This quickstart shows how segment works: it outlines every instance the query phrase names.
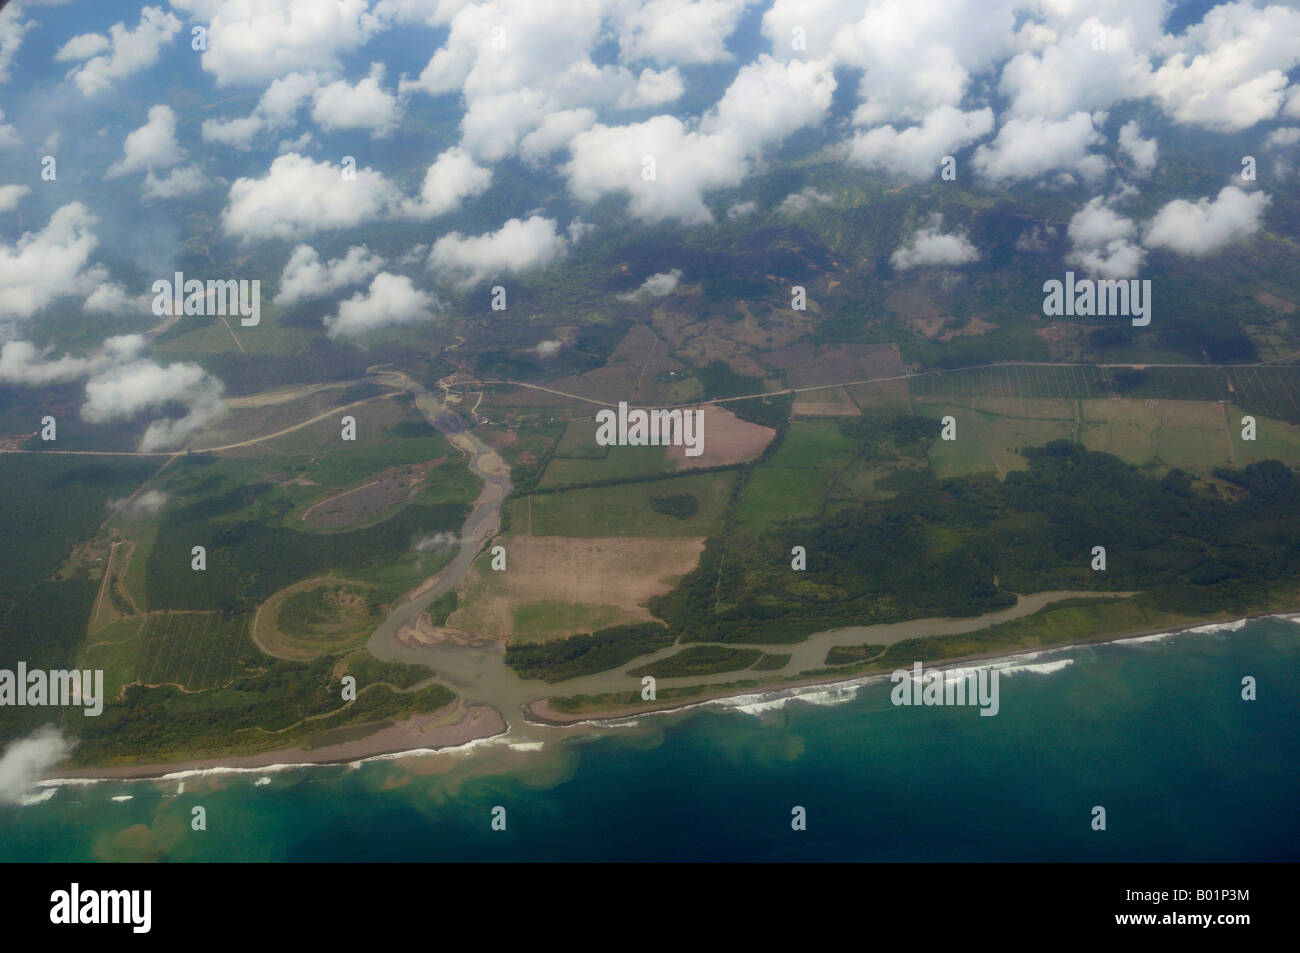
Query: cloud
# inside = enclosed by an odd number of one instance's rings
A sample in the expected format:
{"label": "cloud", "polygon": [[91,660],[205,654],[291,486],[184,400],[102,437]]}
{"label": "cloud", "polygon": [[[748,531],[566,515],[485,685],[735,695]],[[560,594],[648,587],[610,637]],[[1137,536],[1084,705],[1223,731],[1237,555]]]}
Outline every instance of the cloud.
{"label": "cloud", "polygon": [[293,251],[282,273],[273,303],[282,307],[289,307],[306,300],[327,297],[348,286],[363,283],[384,266],[384,259],[372,253],[364,244],[350,247],[344,257],[322,264],[317,252],[308,245],[300,244]]}
{"label": "cloud", "polygon": [[324,319],[330,336],[354,336],[383,327],[407,325],[432,319],[435,302],[431,296],[414,288],[410,278],[382,272],[375,276],[367,292],[359,292],[350,299],[340,303],[337,317]]}
{"label": "cloud", "polygon": [[596,120],[596,112],[588,107],[558,111],[547,115],[538,127],[520,140],[520,152],[524,159],[533,164],[539,164],[548,158],[555,151],[569,144],[576,135],[592,127]]}
{"label": "cloud", "polygon": [[1133,30],[1122,23],[1112,23],[1097,17],[1089,17],[1059,40],[1039,52],[1022,52],[1006,63],[1001,72],[1000,91],[1011,100],[1010,112],[1015,116],[1059,120],[1078,112],[1106,108],[1115,102],[1144,96],[1150,80],[1151,64],[1147,54],[1140,49]]}
{"label": "cloud", "polygon": [[892,266],[900,271],[916,267],[937,266],[957,266],[970,263],[979,259],[979,252],[963,234],[942,232],[943,216],[936,214],[931,216],[929,224],[917,230],[910,240],[895,250],[891,257]]}
{"label": "cloud", "polygon": [[615,102],[616,107],[622,109],[639,109],[662,105],[678,100],[685,91],[684,82],[676,66],[662,71],[657,71],[647,68],[642,71],[634,86],[623,92]]}
{"label": "cloud", "polygon": [[54,62],[79,62],[109,50],[112,44],[108,38],[101,34],[89,33],[75,36],[68,40],[56,53],[54,57]]}
{"label": "cloud", "polygon": [[621,58],[626,61],[651,60],[660,63],[716,63],[733,59],[725,46],[726,39],[735,30],[746,4],[744,0],[650,0],[643,4],[629,5],[618,26],[618,36]]}
{"label": "cloud", "polygon": [[[733,141],[688,130],[677,117],[664,115],[631,125],[610,127],[600,124],[575,136],[571,144],[572,159],[562,168],[572,193],[581,201],[593,203],[610,194],[627,194],[630,214],[644,221],[656,222],[674,218],[691,225],[713,220],[703,201],[703,192],[716,188],[738,185],[745,175],[745,161]],[[645,162],[653,159],[653,169]]]}
{"label": "cloud", "polygon": [[107,509],[114,512],[121,512],[127,519],[138,519],[152,517],[159,513],[169,498],[166,492],[154,489],[148,489],[134,498],[121,498],[109,500],[106,505]]}
{"label": "cloud", "polygon": [[[826,63],[780,62],[765,56],[741,69],[716,106],[701,118],[698,129],[691,130],[675,116],[662,115],[624,127],[598,124],[572,138],[571,159],[563,168],[571,192],[582,201],[594,202],[609,194],[626,194],[632,216],[651,223],[674,218],[689,225],[713,221],[703,197],[708,190],[737,185],[746,174],[750,160],[766,146],[783,140],[799,129],[819,123],[827,113],[836,83]],[[646,159],[653,159],[653,175]]]}
{"label": "cloud", "polygon": [[222,383],[197,364],[184,362],[163,366],[144,358],[130,363],[112,367],[90,378],[85,387],[85,399],[80,412],[83,419],[92,423],[131,419],[146,411],[160,411],[171,405],[178,405],[186,411],[180,417],[167,417],[151,422],[144,432],[139,447],[142,452],[175,447],[224,414],[226,408],[221,396],[224,389]]}
{"label": "cloud", "polygon": [[22,141],[18,135],[13,125],[3,123],[4,115],[4,111],[0,109],[0,149],[5,149],[14,148],[22,145]]}
{"label": "cloud", "polygon": [[456,533],[448,532],[444,532],[420,538],[412,547],[415,552],[426,553],[449,548],[453,546],[457,546],[461,543],[461,539]]}
{"label": "cloud", "polygon": [[75,294],[87,294],[107,276],[101,268],[86,269],[90,256],[99,241],[92,230],[97,220],[83,204],[74,202],[63,206],[54,212],[46,226],[38,232],[25,232],[14,245],[0,243],[0,319],[28,319],[59,297]]}
{"label": "cloud", "polygon": [[429,266],[436,274],[465,288],[471,287],[486,278],[523,273],[545,267],[563,255],[567,246],[565,239],[557,233],[555,220],[533,216],[525,220],[511,219],[496,231],[475,237],[466,237],[456,231],[440,237],[432,247],[428,261]]}
{"label": "cloud", "polygon": [[1133,221],[1115,212],[1102,197],[1094,197],[1072,217],[1067,230],[1072,246],[1065,258],[1066,263],[1079,268],[1093,276],[1105,279],[1134,278],[1145,261],[1145,250],[1133,240],[1136,234],[1136,227]]}
{"label": "cloud", "polygon": [[[1300,127],[1281,127],[1273,131],[1266,137],[1265,144],[1267,148],[1281,148],[1293,145],[1300,141]],[[3,209],[3,188],[0,188],[0,209]]]}
{"label": "cloud", "polygon": [[12,741],[0,756],[0,803],[18,804],[29,803],[32,798],[31,791],[43,774],[66,758],[72,749],[73,743],[64,737],[56,725],[50,724],[39,728],[28,737]]}
{"label": "cloud", "polygon": [[1176,49],[1153,74],[1149,88],[1172,119],[1221,131],[1240,130],[1275,117],[1287,101],[1287,73],[1300,64],[1300,10],[1274,3],[1260,8],[1248,1],[1218,4],[1207,12],[1201,22],[1192,26],[1173,45]]}
{"label": "cloud", "polygon": [[310,99],[321,83],[319,75],[314,72],[295,72],[273,81],[264,92],[250,116],[223,120],[205,120],[201,127],[203,140],[207,142],[219,142],[241,150],[250,149],[254,140],[260,133],[284,129],[292,125],[301,106]]}
{"label": "cloud", "polygon": [[132,297],[126,291],[123,285],[117,282],[103,281],[92,290],[83,303],[82,308],[87,314],[116,314],[120,316],[123,312],[137,311],[143,314],[152,314],[151,306],[153,298],[151,294],[142,294]]}
{"label": "cloud", "polygon": [[757,211],[758,205],[756,201],[752,200],[747,200],[734,203],[726,209],[726,218],[731,221],[737,220],[753,214]]}
{"label": "cloud", "polygon": [[34,21],[26,21],[22,19],[22,4],[15,2],[0,10],[0,85],[10,80],[10,70],[13,60],[21,46],[25,33],[36,25]]}
{"label": "cloud", "polygon": [[1158,143],[1154,138],[1142,139],[1140,125],[1135,121],[1129,121],[1122,126],[1119,133],[1118,141],[1121,152],[1131,161],[1137,174],[1143,176],[1148,175],[1154,170],[1158,155]]}
{"label": "cloud", "polygon": [[1030,229],[1024,232],[1018,237],[1014,245],[1017,250],[1024,252],[1046,252],[1048,240],[1056,238],[1057,230],[1055,226],[1049,225],[1041,226],[1035,225]]}
{"label": "cloud", "polygon": [[147,172],[142,194],[145,199],[155,199],[166,200],[196,193],[204,189],[208,184],[208,179],[196,165],[190,165],[172,170],[164,179],[156,177],[152,169]]}
{"label": "cloud", "polygon": [[0,382],[30,386],[39,386],[76,380],[98,372],[116,363],[132,359],[143,346],[145,340],[139,335],[125,335],[107,339],[98,351],[86,357],[76,357],[66,354],[60,358],[49,360],[32,342],[12,340],[0,347]]}
{"label": "cloud", "polygon": [[1040,179],[1049,172],[1061,169],[1079,171],[1087,177],[1094,177],[1096,169],[1088,160],[1102,158],[1087,155],[1088,147],[1105,141],[1094,127],[1093,116],[1084,112],[1077,112],[1062,120],[1054,121],[1038,117],[1010,119],[1004,124],[991,144],[980,146],[974,154],[973,163],[978,173],[995,183]]}
{"label": "cloud", "polygon": [[[1013,50],[1018,0],[983,0],[977,3],[955,4],[947,0],[794,0],[777,0],[763,16],[762,28],[775,56],[796,56],[829,61],[831,67],[859,71],[858,104],[853,116],[854,124],[865,126],[902,121],[916,122],[940,106],[960,107],[976,75]],[[805,49],[795,50],[796,29]]]}
{"label": "cloud", "polygon": [[1264,212],[1270,203],[1270,197],[1263,192],[1248,193],[1234,186],[1226,186],[1214,200],[1203,198],[1194,203],[1181,199],[1172,201],[1161,208],[1146,228],[1144,241],[1149,248],[1167,248],[1179,254],[1195,257],[1201,257],[1218,251],[1231,243],[1253,234],[1259,228]]}
{"label": "cloud", "polygon": [[181,161],[186,154],[175,138],[176,116],[169,105],[156,105],[149,108],[147,124],[127,134],[125,141],[123,158],[109,166],[106,178],[114,178],[146,169],[167,168]]}
{"label": "cloud", "polygon": [[276,157],[264,179],[239,178],[230,186],[229,203],[222,213],[223,228],[228,235],[249,239],[275,238],[298,239],[323,230],[358,226],[389,214],[401,201],[400,192],[381,174],[369,168],[355,169],[355,178],[345,181],[340,167],[327,162],[317,162],[294,152]]}
{"label": "cloud", "polygon": [[6,213],[16,210],[23,197],[30,193],[31,189],[27,186],[17,184],[0,186],[0,213]]}
{"label": "cloud", "polygon": [[[685,61],[714,55],[698,48],[705,35],[686,32],[684,25],[734,7],[738,13],[744,3],[660,1],[646,12],[620,0],[497,0],[440,9],[428,22],[449,25],[449,35],[417,78],[399,83],[400,93],[459,94],[464,100],[460,146],[481,161],[496,162],[518,151],[531,162],[539,162],[572,135],[602,131],[630,143],[646,129],[595,124],[597,108],[643,109],[678,100],[686,84],[674,64],[658,70],[643,66],[638,73],[618,64],[595,65],[592,56],[611,31],[621,33],[624,43],[653,44],[666,56],[661,40],[673,35],[680,45],[672,55]],[[702,117],[702,134],[710,138],[726,126],[733,141],[724,144],[707,137],[700,145],[720,146],[730,155],[749,147],[751,139],[767,139],[783,127],[793,129],[805,124],[808,111],[823,115],[835,82],[827,64],[785,63],[762,56],[741,69],[713,117]],[[673,20],[659,22],[654,11],[672,11]]]}
{"label": "cloud", "polygon": [[[130,76],[154,64],[158,59],[162,46],[172,40],[180,29],[182,23],[172,13],[163,11],[160,7],[146,6],[141,9],[141,20],[134,30],[128,29],[122,21],[109,28],[109,36],[97,47],[108,52],[95,56],[67,73],[85,96],[89,97],[107,90],[116,81]],[[64,59],[76,58],[72,54],[92,51],[96,45],[89,35],[81,35],[58,51]]]}
{"label": "cloud", "polygon": [[386,137],[396,130],[401,114],[396,97],[382,88],[385,71],[384,64],[377,62],[372,64],[369,75],[354,85],[344,80],[337,80],[314,91],[312,116],[319,126],[327,131],[336,130],[365,129],[378,138]]}
{"label": "cloud", "polygon": [[717,105],[701,119],[700,127],[703,132],[716,134],[735,141],[744,155],[755,155],[763,146],[779,143],[796,131],[820,123],[828,112],[836,83],[829,64],[822,62],[780,61],[764,54],[756,61],[741,68]]}
{"label": "cloud", "polygon": [[654,274],[648,277],[635,291],[617,296],[621,300],[638,303],[650,300],[666,297],[676,289],[683,274],[682,270],[674,268],[667,272]]}
{"label": "cloud", "polygon": [[218,85],[259,85],[294,72],[316,70],[333,73],[340,70],[340,56],[358,49],[393,22],[389,17],[372,11],[367,0],[171,0],[172,6],[189,12],[199,21],[207,22],[207,49],[201,56],[202,69],[213,74]]}
{"label": "cloud", "polygon": [[432,218],[458,209],[465,199],[477,196],[485,192],[492,180],[492,171],[478,165],[468,153],[457,146],[440,154],[434,163],[428,167],[418,200],[407,200],[403,208],[405,214],[418,218]]}
{"label": "cloud", "polygon": [[787,195],[776,208],[778,213],[788,215],[799,215],[815,207],[832,203],[834,200],[832,196],[821,192],[810,185],[799,192]]}
{"label": "cloud", "polygon": [[851,160],[866,167],[882,169],[893,174],[919,180],[931,178],[936,172],[943,157],[986,136],[993,128],[993,111],[988,108],[967,112],[951,106],[940,106],[927,114],[920,125],[907,128],[900,132],[891,125],[881,126],[855,136],[848,146]]}

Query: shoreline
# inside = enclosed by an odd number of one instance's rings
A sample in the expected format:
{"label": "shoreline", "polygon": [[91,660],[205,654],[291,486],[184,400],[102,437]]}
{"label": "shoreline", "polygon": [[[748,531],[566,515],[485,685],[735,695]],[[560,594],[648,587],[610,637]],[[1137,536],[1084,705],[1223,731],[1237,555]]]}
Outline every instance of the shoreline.
{"label": "shoreline", "polygon": [[[840,686],[889,678],[893,670],[847,672],[842,676],[816,676],[742,689],[730,689],[697,696],[622,708],[568,714],[551,709],[546,698],[529,703],[523,710],[524,719],[529,723],[549,727],[603,726],[640,717],[669,714],[693,708],[714,705],[734,699],[749,698],[772,701],[784,698],[797,698],[802,690]],[[1121,643],[1163,636],[1172,638],[1182,634],[1223,627],[1239,628],[1251,621],[1268,618],[1291,620],[1300,618],[1300,610],[1288,609],[1255,613],[1216,621],[1197,622],[1178,628],[1158,627],[1021,650],[980,653],[947,659],[925,667],[941,670],[966,666],[974,662],[994,662],[1033,658],[1041,655],[1090,646]]]}
{"label": "shoreline", "polygon": [[483,705],[470,705],[464,709],[464,717],[450,724],[438,723],[449,713],[448,708],[433,713],[417,714],[358,739],[314,748],[292,747],[246,755],[191,759],[173,762],[113,767],[91,767],[49,772],[37,784],[44,786],[117,780],[178,780],[186,776],[209,773],[262,773],[309,767],[356,763],[407,752],[451,750],[509,732],[509,725],[494,707]]}
{"label": "shoreline", "polygon": [[[295,747],[249,755],[191,759],[169,763],[115,767],[92,767],[49,772],[36,782],[39,787],[112,781],[144,781],[177,780],[194,774],[271,772],[331,765],[350,764],[405,755],[444,753],[508,734],[511,726],[495,707],[476,703],[465,708],[465,716],[458,722],[442,725],[430,724],[445,715],[446,711],[417,715],[362,738],[314,749]],[[524,723],[553,728],[606,727],[640,717],[669,714],[746,698],[761,703],[797,699],[812,689],[842,687],[890,678],[891,670],[824,675],[739,689],[728,689],[698,696],[601,711],[567,714],[551,710],[546,697],[525,704],[521,713]],[[1009,661],[1090,646],[1177,635],[1223,627],[1233,630],[1257,619],[1300,620],[1300,608],[1258,612],[1225,619],[1196,622],[1176,628],[1160,627],[1103,635],[1078,641],[1011,651],[998,651],[951,658],[927,667],[945,669],[981,662]]]}

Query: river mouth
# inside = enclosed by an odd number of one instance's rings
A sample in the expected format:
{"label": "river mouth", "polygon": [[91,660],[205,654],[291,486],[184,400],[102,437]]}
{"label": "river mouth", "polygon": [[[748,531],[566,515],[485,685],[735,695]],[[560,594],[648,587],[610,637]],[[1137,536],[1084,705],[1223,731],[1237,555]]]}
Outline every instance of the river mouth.
{"label": "river mouth", "polygon": [[[526,721],[524,711],[532,704],[555,695],[596,695],[641,691],[640,679],[625,674],[624,666],[555,683],[522,678],[504,663],[505,646],[494,640],[476,640],[475,644],[414,644],[397,638],[400,629],[415,622],[436,599],[455,588],[490,541],[500,533],[502,504],[511,491],[509,468],[499,454],[438,398],[403,374],[399,385],[414,393],[416,406],[428,422],[467,456],[470,468],[484,483],[462,530],[460,551],[448,565],[397,605],[369,639],[368,648],[378,659],[426,665],[468,705],[487,705],[497,710],[520,740],[541,740],[567,729]],[[1083,591],[1051,591],[1018,596],[1015,606],[984,615],[951,619],[926,618],[866,626],[848,626],[816,633],[795,643],[762,645],[764,651],[792,656],[784,667],[761,673],[769,688],[778,690],[780,681],[797,679],[801,672],[825,668],[826,652],[832,647],[867,643],[889,645],[914,637],[966,633],[1038,612],[1053,602],[1078,598],[1111,599],[1129,597],[1134,593]],[[712,675],[659,679],[660,687],[720,685],[754,677],[754,673],[731,671]],[[653,663],[681,651],[682,645],[674,644],[636,659],[636,665]],[[821,681],[835,681],[833,672]]]}

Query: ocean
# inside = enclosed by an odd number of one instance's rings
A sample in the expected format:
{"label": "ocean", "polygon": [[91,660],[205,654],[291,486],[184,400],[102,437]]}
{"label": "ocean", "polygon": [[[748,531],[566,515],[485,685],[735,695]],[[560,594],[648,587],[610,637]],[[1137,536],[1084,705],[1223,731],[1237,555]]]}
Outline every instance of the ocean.
{"label": "ocean", "polygon": [[[1015,659],[1002,670],[998,715],[982,718],[977,707],[894,707],[888,681],[819,690],[796,700],[760,699],[697,707],[598,729],[581,729],[538,747],[496,738],[457,752],[391,758],[354,765],[189,776],[181,780],[64,785],[44,791],[36,803],[0,806],[0,859],[15,861],[1247,861],[1300,860],[1300,623],[1269,618],[1151,638],[1067,649]],[[1257,680],[1257,701],[1242,700],[1244,676]],[[190,828],[195,806],[205,808],[206,831]],[[1106,830],[1093,830],[1093,808],[1105,808]],[[805,810],[806,830],[791,828],[795,807]]]}

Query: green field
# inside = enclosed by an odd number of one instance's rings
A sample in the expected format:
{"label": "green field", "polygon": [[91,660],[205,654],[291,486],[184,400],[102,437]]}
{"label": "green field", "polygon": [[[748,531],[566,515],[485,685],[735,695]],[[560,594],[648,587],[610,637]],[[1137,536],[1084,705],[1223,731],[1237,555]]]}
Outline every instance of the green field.
{"label": "green field", "polygon": [[[607,537],[630,536],[677,536],[696,537],[712,535],[721,529],[723,512],[736,478],[735,472],[711,472],[657,480],[651,480],[533,495],[511,499],[507,504],[512,533],[539,536]],[[690,493],[700,505],[695,514],[685,519],[658,512],[653,507],[653,497]]]}
{"label": "green field", "polygon": [[1089,398],[1124,397],[1142,399],[1234,402],[1249,412],[1300,424],[1300,367],[1289,365],[1214,367],[1204,366],[1151,366],[1136,370],[1116,367],[1048,365],[1001,365],[993,367],[914,376],[908,381],[912,394],[919,397],[944,397]]}
{"label": "green field", "polygon": [[838,470],[829,468],[777,467],[760,466],[756,468],[745,485],[736,510],[737,519],[746,527],[764,527],[785,520],[815,519],[822,511],[827,494],[835,480]]}
{"label": "green field", "polygon": [[735,515],[743,526],[762,527],[786,520],[814,519],[822,513],[826,498],[839,473],[851,463],[857,450],[857,440],[845,434],[839,419],[801,418],[790,422],[780,445],[768,460],[754,468],[741,493]]}
{"label": "green field", "polygon": [[340,651],[364,640],[382,619],[383,604],[376,600],[371,588],[340,585],[323,585],[291,594],[279,605],[275,618],[276,626],[289,642],[315,653]]}
{"label": "green field", "polygon": [[513,617],[514,633],[512,641],[522,644],[549,642],[573,632],[585,630],[597,630],[638,623],[636,617],[614,606],[578,604],[560,601],[544,601],[524,604],[515,608]]}
{"label": "green field", "polygon": [[937,476],[944,478],[978,472],[993,472],[1001,475],[1028,467],[1025,458],[1017,452],[1019,448],[1041,446],[1057,439],[1072,439],[1075,427],[1072,402],[1059,400],[1002,398],[968,401],[962,405],[926,399],[916,400],[916,413],[938,420],[950,414],[957,422],[957,439],[952,441],[936,440],[930,448],[930,460]]}
{"label": "green field", "polygon": [[677,462],[669,458],[664,446],[616,446],[607,448],[608,452],[603,458],[552,457],[540,485],[547,488],[590,483],[611,480],[653,476],[673,471]]}
{"label": "green field", "polygon": [[105,691],[112,698],[125,684],[178,685],[187,692],[202,692],[225,685],[255,665],[261,656],[247,634],[251,616],[245,612],[158,612],[143,618],[121,619],[99,632],[82,653],[81,663],[86,667],[104,668]]}

